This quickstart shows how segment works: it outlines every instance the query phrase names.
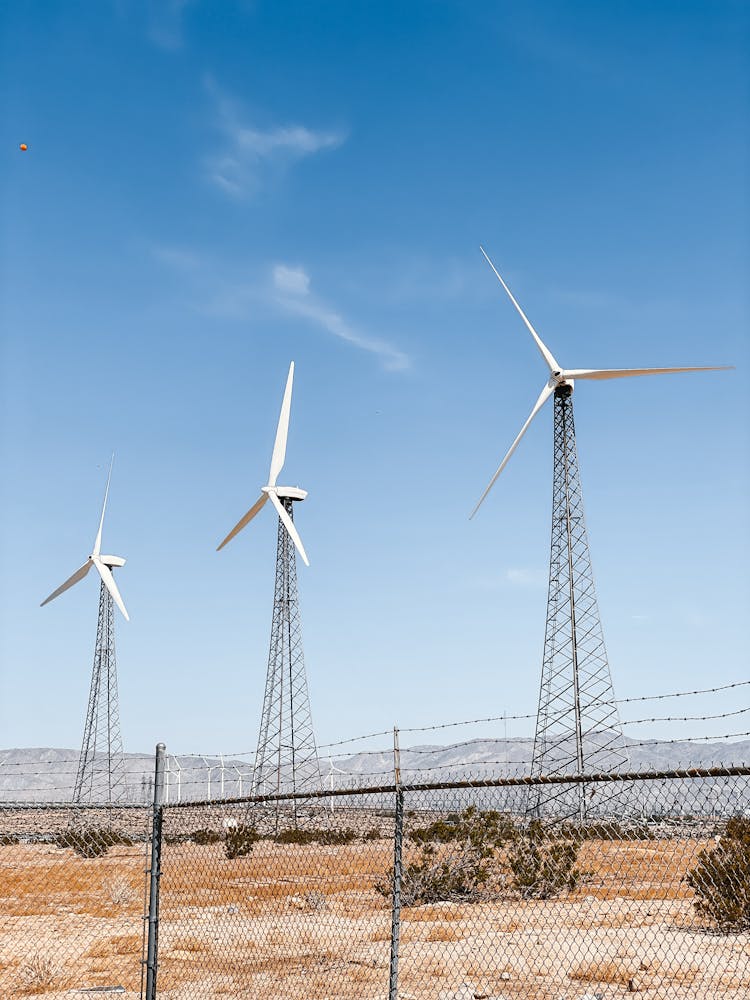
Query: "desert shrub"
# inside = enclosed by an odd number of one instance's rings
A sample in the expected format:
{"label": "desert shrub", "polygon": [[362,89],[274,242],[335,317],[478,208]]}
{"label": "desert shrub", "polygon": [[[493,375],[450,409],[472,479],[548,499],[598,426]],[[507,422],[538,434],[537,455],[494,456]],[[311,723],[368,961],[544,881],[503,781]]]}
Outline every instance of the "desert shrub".
{"label": "desert shrub", "polygon": [[374,827],[364,833],[361,839],[366,842],[375,841],[381,839],[381,833],[379,828]]}
{"label": "desert shrub", "polygon": [[451,813],[444,819],[437,820],[425,827],[412,830],[409,837],[417,843],[424,844],[432,842],[444,843],[468,841],[481,851],[490,852],[515,836],[515,828],[511,818],[495,810],[481,811],[474,806],[469,806],[460,813]]}
{"label": "desert shrub", "polygon": [[0,834],[0,846],[11,846],[16,845],[20,843],[20,839],[18,835],[12,834]]}
{"label": "desert shrub", "polygon": [[323,893],[316,890],[310,890],[304,894],[303,899],[308,909],[314,912],[319,912],[325,910],[327,907],[327,898]]}
{"label": "desert shrub", "polygon": [[490,858],[492,854],[466,841],[441,850],[431,843],[423,845],[418,860],[404,866],[402,873],[401,899],[404,906],[418,905],[443,901],[478,901],[490,877]]}
{"label": "desert shrub", "polygon": [[200,846],[212,845],[220,842],[226,839],[224,832],[215,830],[205,829],[199,829],[191,832],[189,838],[192,842]]}
{"label": "desert shrub", "polygon": [[727,823],[725,831],[725,836],[750,848],[750,818],[740,817],[733,817]]}
{"label": "desert shrub", "polygon": [[71,827],[55,836],[55,842],[58,847],[71,849],[81,856],[87,858],[95,858],[105,855],[110,848],[116,846],[133,846],[133,841],[127,836],[117,831],[105,828],[87,827]]}
{"label": "desert shrub", "polygon": [[105,879],[102,883],[102,887],[112,903],[116,906],[123,906],[131,902],[137,898],[137,894],[131,885],[129,880],[123,875],[115,875]]}
{"label": "desert shrub", "polygon": [[57,974],[58,970],[52,959],[39,953],[33,953],[19,971],[19,978],[26,988],[35,992],[47,989],[53,982]]}
{"label": "desert shrub", "polygon": [[274,837],[275,843],[304,845],[314,843],[325,845],[338,845],[351,843],[357,836],[355,831],[348,827],[339,830],[319,829],[304,829],[292,828],[282,831]]}
{"label": "desert shrub", "polygon": [[[472,805],[460,813],[453,813],[425,827],[412,830],[409,836],[420,848],[416,858],[402,868],[401,897],[403,905],[419,905],[443,901],[474,902],[487,896],[502,878],[501,862],[496,850],[513,836],[513,825],[509,819],[496,811],[483,812]],[[375,886],[386,897],[392,893],[393,875],[392,869],[386,878]]]}
{"label": "desert shrub", "polygon": [[720,930],[727,933],[750,929],[750,819],[736,817],[728,821],[725,832],[715,847],[703,850],[698,856],[697,865],[686,875],[686,880],[696,893],[694,904],[697,912],[712,919]]}
{"label": "desert shrub", "polygon": [[573,840],[561,838],[550,833],[539,820],[532,820],[526,831],[518,835],[509,851],[507,860],[511,876],[510,885],[524,899],[547,899],[555,897],[565,890],[572,891],[580,881],[582,874],[576,867],[579,845]]}
{"label": "desert shrub", "polygon": [[260,838],[258,833],[254,826],[242,824],[237,824],[239,825],[228,828],[225,835],[225,851],[227,858],[234,859],[248,855],[252,850],[254,845]]}
{"label": "desert shrub", "polygon": [[348,844],[357,839],[357,833],[352,829],[348,827],[339,830],[323,830],[319,839],[320,844],[333,845],[341,845]]}

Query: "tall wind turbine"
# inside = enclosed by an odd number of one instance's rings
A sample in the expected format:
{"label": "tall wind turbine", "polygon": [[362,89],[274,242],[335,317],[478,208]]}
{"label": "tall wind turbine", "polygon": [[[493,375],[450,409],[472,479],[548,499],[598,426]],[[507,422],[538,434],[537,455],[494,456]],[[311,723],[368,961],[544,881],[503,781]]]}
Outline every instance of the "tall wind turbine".
{"label": "tall wind turbine", "polygon": [[322,787],[311,713],[303,650],[301,623],[297,586],[295,546],[306,566],[310,563],[293,520],[293,503],[303,501],[308,494],[300,488],[276,485],[285,460],[290,414],[294,367],[293,361],[289,369],[271,460],[268,483],[262,487],[260,497],[217,547],[219,551],[257,515],[269,499],[278,516],[276,569],[272,626],[265,692],[253,777],[253,794],[259,794],[318,790]]}
{"label": "tall wind turbine", "polygon": [[[629,757],[614,695],[593,580],[576,448],[572,398],[575,381],[596,381],[671,373],[726,370],[729,366],[614,369],[564,369],[539,336],[487,254],[480,248],[530,333],[548,369],[548,378],[531,412],[473,510],[472,518],[500,475],[533,420],[550,396],[554,396],[554,455],[551,551],[543,665],[532,765],[532,775],[561,775],[615,772],[628,766]],[[595,802],[587,801],[585,785],[537,785],[530,811],[539,813],[543,809],[580,817],[610,811],[622,805],[622,794],[617,783],[601,786]]]}
{"label": "tall wind turbine", "polygon": [[122,801],[125,792],[123,750],[120,728],[114,629],[114,603],[118,606],[125,619],[129,617],[112,573],[113,568],[123,566],[126,560],[122,557],[101,554],[102,533],[112,470],[111,461],[99,525],[92,552],[84,564],[42,602],[44,606],[84,578],[93,567],[100,577],[100,596],[93,670],[82,745],[74,788],[73,801],[77,803],[101,803],[112,804]]}

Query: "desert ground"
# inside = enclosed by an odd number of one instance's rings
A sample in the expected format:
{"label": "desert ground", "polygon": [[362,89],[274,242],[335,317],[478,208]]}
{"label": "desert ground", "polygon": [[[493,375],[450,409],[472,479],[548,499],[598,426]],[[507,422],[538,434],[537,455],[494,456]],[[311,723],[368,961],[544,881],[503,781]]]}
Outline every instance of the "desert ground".
{"label": "desert ground", "polygon": [[[706,841],[677,838],[639,841],[586,840],[578,859],[587,876],[579,887],[553,900],[496,899],[473,903],[442,902],[403,908],[400,935],[399,978],[401,1000],[438,1000],[482,998],[609,998],[635,994],[644,998],[745,1000],[750,993],[750,937],[746,934],[718,935],[696,915],[685,876]],[[389,899],[375,887],[393,864],[391,839],[358,840],[342,845],[257,843],[246,857],[227,859],[223,843],[170,842],[164,847],[160,902],[158,996],[175,1000],[238,997],[331,1000],[388,997],[391,917]],[[51,843],[0,846],[0,997],[43,998],[108,995],[101,987],[123,987],[115,994],[133,1000],[141,993],[147,853],[145,844],[113,847],[104,857],[86,859]]]}

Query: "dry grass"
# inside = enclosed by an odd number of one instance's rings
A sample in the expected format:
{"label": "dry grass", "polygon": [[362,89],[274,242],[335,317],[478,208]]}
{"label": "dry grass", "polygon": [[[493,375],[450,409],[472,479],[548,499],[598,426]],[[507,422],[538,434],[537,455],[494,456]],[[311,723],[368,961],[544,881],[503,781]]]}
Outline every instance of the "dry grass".
{"label": "dry grass", "polygon": [[463,920],[466,910],[453,902],[441,905],[430,904],[422,906],[416,906],[402,909],[402,920],[412,922],[430,922],[439,921],[446,922]]}
{"label": "dry grass", "polygon": [[632,978],[638,967],[637,962],[635,963],[615,957],[596,960],[581,963],[568,973],[569,978],[576,981],[627,985],[628,981]]}
{"label": "dry grass", "polygon": [[140,953],[142,945],[142,936],[133,934],[110,936],[97,941],[86,951],[86,958],[109,958],[113,956],[127,956]]}
{"label": "dry grass", "polygon": [[[507,990],[521,1000],[585,989],[584,984],[608,984],[620,990],[634,974],[649,989],[673,988],[675,1000],[694,996],[697,987],[713,998],[734,987],[742,997],[743,975],[750,972],[750,953],[715,937],[695,934],[690,892],[681,880],[703,845],[697,841],[585,842],[579,865],[592,873],[587,883],[564,900],[437,904],[406,908],[402,911],[402,975],[406,992],[432,998],[456,991],[464,978],[492,995]],[[249,856],[229,861],[221,845],[169,844],[164,850],[160,923],[160,987],[166,998],[183,990],[206,997],[274,996],[288,1000],[348,1000],[357,984],[363,996],[375,995],[387,980],[390,927],[389,901],[373,889],[392,864],[392,846],[388,840],[331,847],[259,843]],[[0,997],[62,994],[83,977],[90,986],[119,982],[136,992],[140,983],[143,847],[119,848],[101,859],[87,859],[45,845],[16,845],[0,849]],[[39,942],[39,955],[51,958],[21,974],[30,941]],[[638,969],[645,934],[651,960],[647,970]],[[669,962],[653,961],[660,952]]]}
{"label": "dry grass", "polygon": [[462,940],[463,935],[462,930],[452,927],[443,925],[439,925],[430,929],[425,939],[427,942],[445,942]]}

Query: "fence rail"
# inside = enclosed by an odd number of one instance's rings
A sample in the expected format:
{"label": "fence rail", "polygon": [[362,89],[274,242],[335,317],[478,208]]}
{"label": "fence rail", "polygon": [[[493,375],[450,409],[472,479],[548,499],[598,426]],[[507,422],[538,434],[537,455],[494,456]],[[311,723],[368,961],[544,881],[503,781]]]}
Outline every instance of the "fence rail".
{"label": "fence rail", "polygon": [[164,781],[157,775],[151,807],[0,803],[0,996],[51,998],[83,993],[183,1000],[233,997],[290,1000],[438,1000],[611,998],[631,994],[667,1000],[746,998],[750,993],[750,766],[561,777],[468,777],[441,782],[409,781],[290,794],[178,802],[160,801]]}

